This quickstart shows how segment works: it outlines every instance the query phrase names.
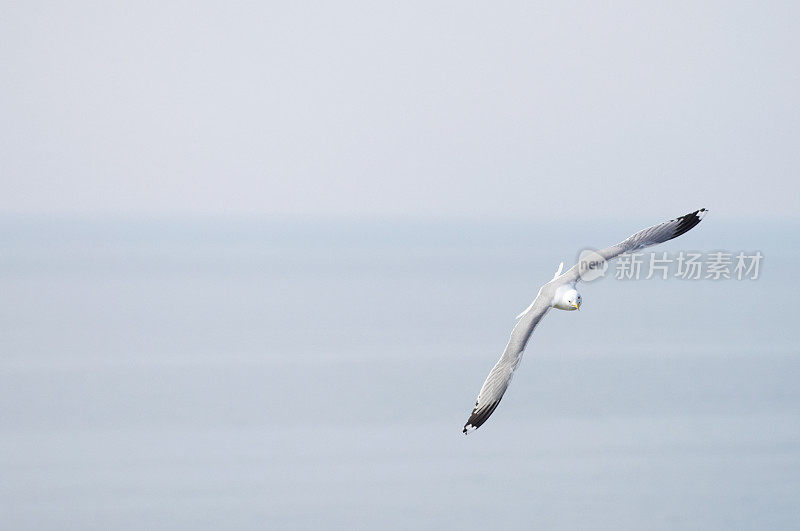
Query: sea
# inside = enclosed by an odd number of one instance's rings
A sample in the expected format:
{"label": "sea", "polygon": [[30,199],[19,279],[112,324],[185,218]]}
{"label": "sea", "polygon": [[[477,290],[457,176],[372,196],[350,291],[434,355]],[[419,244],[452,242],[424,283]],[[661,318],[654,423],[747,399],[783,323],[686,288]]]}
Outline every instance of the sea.
{"label": "sea", "polygon": [[631,218],[574,221],[230,218],[223,217],[7,216],[0,218],[0,519],[3,529],[483,529],[800,529],[800,334],[797,279],[799,222],[732,219],[712,212],[696,229],[653,250],[673,258],[684,252],[762,255],[757,278],[680,278],[674,268],[662,276],[618,279],[615,262],[601,279],[579,285],[583,300],[580,312],[551,311],[533,335],[510,389],[488,423],[467,437],[461,431],[485,377],[502,352],[515,319],[564,260],[569,267],[582,249],[607,246],[658,220]]}

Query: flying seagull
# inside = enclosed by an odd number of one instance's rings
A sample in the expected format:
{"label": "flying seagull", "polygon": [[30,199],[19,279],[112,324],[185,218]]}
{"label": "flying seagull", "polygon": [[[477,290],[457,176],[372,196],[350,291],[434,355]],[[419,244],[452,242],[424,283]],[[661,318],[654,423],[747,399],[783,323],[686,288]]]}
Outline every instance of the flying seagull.
{"label": "flying seagull", "polygon": [[473,410],[462,432],[467,434],[483,425],[497,407],[509,385],[521,358],[527,342],[535,328],[551,308],[570,311],[579,309],[582,298],[576,288],[577,283],[590,271],[587,267],[597,267],[596,261],[609,261],[621,255],[668,241],[685,233],[697,225],[708,211],[705,207],[693,212],[669,221],[658,224],[640,231],[617,244],[592,254],[595,259],[594,266],[589,262],[583,260],[562,274],[563,266],[562,261],[552,280],[543,285],[531,305],[518,316],[518,322],[512,331],[503,355],[490,372],[479,393]]}

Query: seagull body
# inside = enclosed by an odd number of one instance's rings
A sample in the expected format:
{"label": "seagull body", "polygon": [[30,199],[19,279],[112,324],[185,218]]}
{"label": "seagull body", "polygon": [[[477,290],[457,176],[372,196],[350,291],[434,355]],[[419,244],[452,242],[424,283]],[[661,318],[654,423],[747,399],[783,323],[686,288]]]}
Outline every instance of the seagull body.
{"label": "seagull body", "polygon": [[[496,409],[510,383],[529,338],[538,324],[552,308],[568,311],[579,310],[582,298],[577,289],[577,283],[587,271],[586,264],[582,261],[563,273],[563,261],[552,280],[543,285],[531,305],[517,316],[519,320],[513,329],[503,355],[490,372],[480,391],[473,410],[462,432],[467,434],[481,426]],[[695,227],[703,218],[707,209],[699,210],[660,224],[655,225],[634,234],[616,245],[594,252],[600,260],[609,261],[624,253],[628,253],[668,241],[681,235]]]}

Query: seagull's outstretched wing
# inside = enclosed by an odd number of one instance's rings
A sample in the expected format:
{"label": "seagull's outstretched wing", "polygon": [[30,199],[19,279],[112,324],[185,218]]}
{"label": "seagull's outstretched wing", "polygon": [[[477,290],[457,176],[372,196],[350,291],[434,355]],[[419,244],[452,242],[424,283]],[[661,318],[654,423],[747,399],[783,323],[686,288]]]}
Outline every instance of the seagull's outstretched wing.
{"label": "seagull's outstretched wing", "polygon": [[541,290],[529,308],[524,312],[514,328],[504,352],[500,359],[489,373],[480,391],[474,408],[468,420],[463,429],[463,433],[467,434],[482,425],[489,417],[497,407],[512,379],[514,372],[520,361],[527,342],[534,329],[551,308]]}
{"label": "seagull's outstretched wing", "polygon": [[[706,208],[701,209],[669,221],[658,224],[635,233],[623,241],[610,247],[597,251],[598,255],[609,261],[624,253],[631,252],[671,240],[687,232],[699,224],[707,212]],[[580,278],[580,264],[576,264],[560,277],[560,283],[577,282]]]}

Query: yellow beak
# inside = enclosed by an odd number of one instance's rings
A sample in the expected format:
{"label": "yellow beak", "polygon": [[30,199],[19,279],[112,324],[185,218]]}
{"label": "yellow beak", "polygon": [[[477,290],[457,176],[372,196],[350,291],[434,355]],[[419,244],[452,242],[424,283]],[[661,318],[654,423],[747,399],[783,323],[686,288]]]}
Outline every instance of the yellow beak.
{"label": "yellow beak", "polygon": [[574,303],[576,304],[573,304],[573,308],[577,309],[575,310],[580,310],[580,305],[578,303]]}

